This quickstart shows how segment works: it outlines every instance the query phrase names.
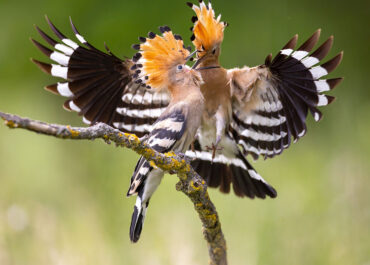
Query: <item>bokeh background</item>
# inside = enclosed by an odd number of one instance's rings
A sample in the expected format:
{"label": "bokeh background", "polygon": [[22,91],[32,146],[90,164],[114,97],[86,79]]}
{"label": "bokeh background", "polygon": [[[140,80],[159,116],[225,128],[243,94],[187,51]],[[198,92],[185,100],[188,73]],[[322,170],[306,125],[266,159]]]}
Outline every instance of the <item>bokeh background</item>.
{"label": "bokeh background", "polygon": [[[218,210],[228,245],[229,264],[370,264],[370,187],[370,113],[369,62],[370,58],[369,1],[304,0],[262,1],[214,0],[213,5],[231,25],[226,31],[221,62],[226,67],[261,64],[268,53],[276,53],[295,33],[299,33],[301,43],[318,28],[322,28],[322,42],[331,35],[335,35],[334,45],[328,59],[344,49],[344,61],[330,77],[345,76],[345,81],[330,94],[337,96],[337,101],[324,109],[324,119],[317,125],[310,116],[308,120],[309,133],[298,143],[294,145],[281,156],[270,160],[254,162],[254,166],[279,192],[277,199],[256,200],[242,199],[211,190],[210,194]],[[153,198],[140,242],[136,244],[129,243],[128,232],[134,198],[124,198],[138,156],[132,151],[109,146],[100,141],[91,142],[65,141],[0,126],[0,265],[37,264],[108,264],[206,264],[208,259],[206,245],[201,232],[200,222],[187,198],[175,190],[176,177],[167,175]],[[113,52],[121,56],[132,56],[131,44],[137,43],[137,37],[166,24],[189,41],[192,11],[181,1],[156,0],[116,1],[86,0],[82,1],[0,0],[0,110],[54,123],[83,125],[79,117],[62,109],[63,99],[44,91],[42,86],[56,82],[29,61],[31,57],[47,60],[29,41],[30,36],[40,40],[33,27],[34,23],[50,32],[44,19],[44,13],[65,33],[72,37],[67,17],[72,16],[79,30],[92,43],[101,49],[105,40]]]}

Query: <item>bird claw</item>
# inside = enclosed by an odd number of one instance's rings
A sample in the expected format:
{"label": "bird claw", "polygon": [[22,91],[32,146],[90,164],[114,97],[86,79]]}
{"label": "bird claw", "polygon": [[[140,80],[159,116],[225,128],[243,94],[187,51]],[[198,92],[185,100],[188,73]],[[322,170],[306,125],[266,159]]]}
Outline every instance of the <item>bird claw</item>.
{"label": "bird claw", "polygon": [[214,159],[217,151],[222,151],[223,149],[223,147],[218,147],[218,143],[212,143],[212,146],[211,147],[207,146],[205,147],[207,152],[212,151],[212,160]]}
{"label": "bird claw", "polygon": [[144,137],[139,138],[140,142],[145,142],[149,139],[149,135],[147,134],[143,136]]}

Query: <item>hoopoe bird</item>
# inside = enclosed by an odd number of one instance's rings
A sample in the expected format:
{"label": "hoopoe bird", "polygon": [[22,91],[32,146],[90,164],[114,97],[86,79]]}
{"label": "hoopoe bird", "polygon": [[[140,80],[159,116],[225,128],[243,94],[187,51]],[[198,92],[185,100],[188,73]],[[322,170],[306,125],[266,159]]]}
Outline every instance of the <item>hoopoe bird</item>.
{"label": "hoopoe bird", "polygon": [[[193,140],[195,134],[200,122],[204,99],[200,89],[202,81],[200,74],[184,64],[193,57],[190,53],[190,47],[185,47],[181,37],[172,33],[169,27],[160,27],[163,37],[159,36],[152,32],[148,32],[148,38],[139,37],[141,44],[134,44],[133,48],[140,51],[130,59],[121,60],[106,47],[108,53],[102,52],[89,43],[78,31],[70,19],[71,26],[77,39],[81,45],[63,35],[46,16],[47,23],[60,41],[56,41],[36,26],[37,31],[48,44],[52,46],[53,51],[35,40],[31,39],[35,46],[57,64],[51,64],[32,59],[43,71],[51,75],[66,80],[46,87],[48,91],[68,98],[63,107],[68,110],[78,112],[83,118],[84,123],[91,125],[101,122],[111,125],[123,131],[141,136],[149,134],[148,143],[155,150],[163,153],[168,151],[185,152]],[[140,236],[149,200],[159,184],[164,174],[161,170],[152,167],[144,158],[140,158],[132,178],[128,196],[137,195],[138,197],[135,205],[130,228],[130,238],[132,242],[137,242]]]}
{"label": "hoopoe bird", "polygon": [[194,168],[207,182],[210,187],[219,187],[222,192],[229,193],[231,182],[236,195],[263,198],[267,195],[273,198],[277,196],[275,189],[268,184],[251,166],[245,158],[250,153],[256,160],[259,156],[270,158],[280,154],[290,146],[292,138],[297,141],[307,133],[306,120],[309,110],[315,121],[320,121],[323,115],[317,107],[329,105],[335,98],[322,93],[332,89],[341,82],[342,78],[338,78],[325,80],[321,78],[334,70],[340,63],[342,59],[342,52],[324,64],[318,65],[331,49],[333,41],[332,36],[315,51],[309,54],[318,41],[321,30],[317,31],[295,51],[298,37],[296,34],[281,50],[273,60],[271,54],[267,57],[264,64],[251,68],[246,66],[242,68],[226,69],[221,66],[219,61],[226,23],[221,21],[221,14],[216,18],[211,3],[206,4],[201,0],[199,6],[187,2],[196,14],[191,18],[194,24],[192,28],[193,34],[191,39],[197,51],[197,57],[204,83],[200,88],[205,98],[205,110],[194,147],[185,154],[195,159],[192,164]]}
{"label": "hoopoe bird", "polygon": [[[60,32],[46,16],[47,22],[59,41],[54,40],[38,27],[35,28],[41,36],[52,48],[51,49],[32,39],[33,44],[57,64],[51,64],[32,59],[43,71],[55,77],[65,80],[45,87],[49,92],[69,98],[64,102],[64,108],[69,111],[74,111],[83,117],[83,122],[89,125],[102,122],[115,127],[125,132],[135,134],[140,137],[148,134],[151,130],[151,126],[158,118],[169,104],[169,96],[167,91],[156,92],[147,88],[141,83],[135,80],[140,71],[136,63],[139,59],[140,53],[135,54],[132,59],[121,60],[116,56],[105,46],[108,53],[102,52],[89,43],[78,31],[70,18],[70,23],[76,38],[82,44],[80,45]],[[149,32],[150,37],[155,33]],[[137,44],[134,48],[138,49]]]}
{"label": "hoopoe bird", "polygon": [[[204,108],[204,99],[200,89],[202,80],[199,72],[188,67],[185,64],[192,56],[188,50],[184,48],[183,41],[179,35],[174,35],[168,26],[159,28],[164,36],[152,35],[138,46],[141,55],[136,65],[140,70],[137,82],[143,83],[148,87],[152,87],[158,92],[164,89],[168,91],[170,95],[170,103],[154,124],[147,140],[149,145],[155,150],[162,153],[171,151],[184,153],[189,147],[193,140],[201,121],[201,114]],[[145,159],[141,157],[138,162],[134,173],[131,179],[131,185],[127,194],[128,196],[137,195],[137,199],[134,208],[130,229],[130,238],[132,242],[137,242],[140,236],[150,198],[159,185],[164,174],[162,170],[154,167]]]}

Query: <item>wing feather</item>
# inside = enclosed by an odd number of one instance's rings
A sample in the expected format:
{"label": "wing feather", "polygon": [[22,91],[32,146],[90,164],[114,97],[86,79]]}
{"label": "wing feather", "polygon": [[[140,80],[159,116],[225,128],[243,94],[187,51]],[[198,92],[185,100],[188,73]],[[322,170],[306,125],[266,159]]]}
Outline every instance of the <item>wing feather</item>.
{"label": "wing feather", "polygon": [[153,104],[154,96],[144,98],[144,94],[153,95],[155,91],[149,91],[141,85],[133,82],[134,71],[130,69],[134,63],[130,59],[122,60],[117,57],[107,48],[108,54],[98,50],[83,37],[71,21],[71,26],[80,45],[60,32],[47,17],[47,22],[59,41],[54,40],[38,27],[36,29],[42,37],[53,49],[47,47],[35,40],[30,39],[39,50],[57,64],[51,64],[33,60],[43,71],[53,76],[65,79],[65,82],[60,82],[45,87],[48,91],[68,98],[64,104],[64,108],[71,111],[76,111],[83,117],[83,121],[90,125],[101,122],[111,125],[125,132],[134,133],[140,136],[146,134],[151,130],[151,126],[169,104],[169,100],[164,100],[158,104]]}
{"label": "wing feather", "polygon": [[[233,95],[233,118],[231,124],[231,132],[242,148],[245,154],[251,153],[255,158],[261,155],[266,158],[270,158],[282,153],[282,151],[290,146],[292,137],[296,142],[307,133],[306,121],[309,111],[317,122],[322,119],[322,114],[318,107],[330,104],[335,98],[322,93],[332,89],[341,82],[342,78],[338,78],[325,80],[320,78],[332,72],[340,64],[343,53],[339,54],[327,62],[320,65],[321,60],[327,55],[332,46],[333,40],[332,36],[310,55],[311,51],[318,42],[321,31],[318,30],[296,50],[294,48],[297,42],[297,34],[288,42],[273,60],[266,60],[267,64],[252,68],[234,69],[228,71]],[[255,79],[252,83],[247,85],[245,80]],[[244,95],[252,95],[247,97]]]}

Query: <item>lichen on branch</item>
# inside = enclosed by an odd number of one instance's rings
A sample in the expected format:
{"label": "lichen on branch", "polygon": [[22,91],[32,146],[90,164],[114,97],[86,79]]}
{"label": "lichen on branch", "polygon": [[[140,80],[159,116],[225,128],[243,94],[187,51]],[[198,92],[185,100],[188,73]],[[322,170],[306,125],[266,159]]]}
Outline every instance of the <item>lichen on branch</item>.
{"label": "lichen on branch", "polygon": [[59,125],[42,122],[20,117],[16,115],[0,112],[0,117],[3,119],[6,126],[12,129],[24,129],[38,133],[63,139],[86,140],[103,139],[106,143],[114,142],[117,146],[131,149],[149,161],[152,165],[170,173],[178,175],[179,181],[176,186],[177,190],[182,192],[192,201],[202,223],[204,236],[207,242],[210,260],[210,264],[215,265],[227,265],[226,248],[226,243],[221,228],[221,224],[215,207],[210,199],[205,181],[196,173],[190,165],[189,159],[183,155],[177,154],[171,152],[163,154],[155,151],[146,143],[145,139],[140,139],[135,135],[122,132],[104,123],[98,123],[90,127],[72,127],[68,125]]}

